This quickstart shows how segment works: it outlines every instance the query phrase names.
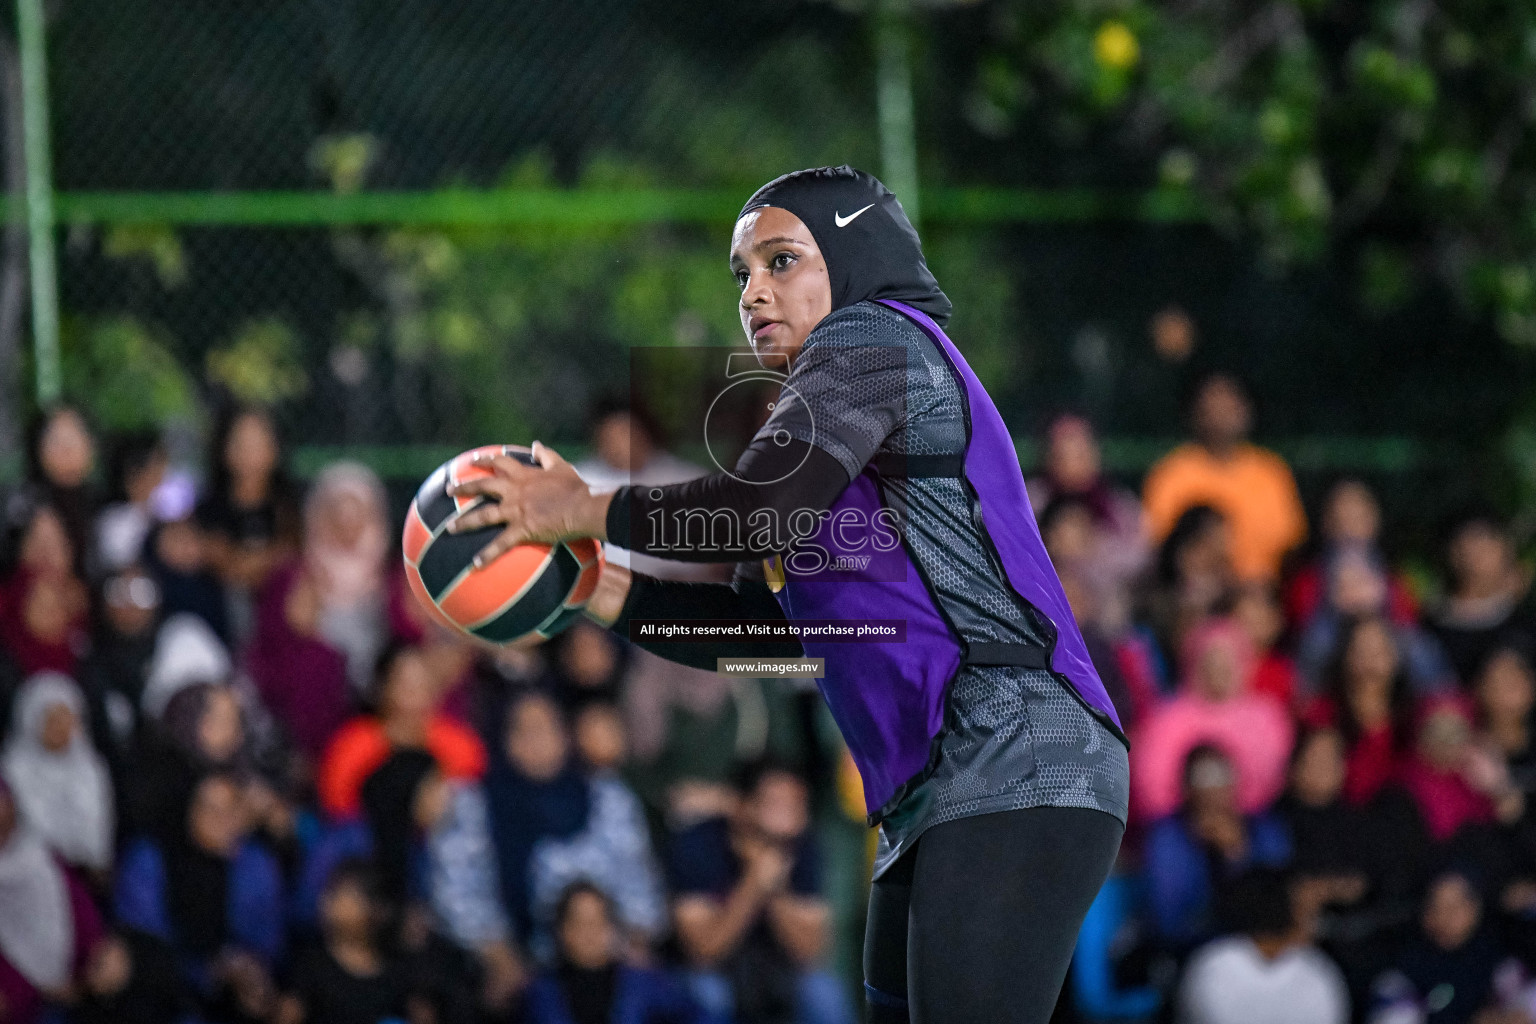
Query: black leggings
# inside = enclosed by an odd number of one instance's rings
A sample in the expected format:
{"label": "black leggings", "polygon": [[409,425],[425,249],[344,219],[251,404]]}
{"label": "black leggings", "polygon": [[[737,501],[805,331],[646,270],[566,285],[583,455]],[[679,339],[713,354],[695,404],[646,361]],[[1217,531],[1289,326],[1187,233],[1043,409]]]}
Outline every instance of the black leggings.
{"label": "black leggings", "polygon": [[972,816],[933,826],[872,886],[864,949],[866,991],[870,1024],[1048,1024],[1070,963],[1079,927],[1113,865],[1124,829],[1118,818],[1092,809],[1042,807]]}

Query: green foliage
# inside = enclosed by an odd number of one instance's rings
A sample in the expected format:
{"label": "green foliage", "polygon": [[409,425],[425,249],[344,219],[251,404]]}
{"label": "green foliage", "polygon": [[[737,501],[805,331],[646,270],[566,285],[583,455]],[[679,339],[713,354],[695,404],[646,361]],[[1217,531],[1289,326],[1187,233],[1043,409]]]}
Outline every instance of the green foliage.
{"label": "green foliage", "polygon": [[164,332],[127,315],[102,318],[66,317],[61,325],[61,353],[65,395],[82,403],[96,421],[106,430],[125,430],[158,426],[196,414],[196,401],[193,383],[175,358]]}
{"label": "green foliage", "polygon": [[1436,4],[1413,0],[1275,0],[1269,3],[1160,3],[1150,0],[1008,0],[1000,5],[990,43],[976,59],[967,111],[977,128],[992,135],[1044,128],[1065,148],[1080,147],[1090,135],[1113,138],[1148,182],[1198,190],[1221,222],[1252,234],[1278,266],[1307,262],[1348,245],[1357,256],[1363,307],[1382,314],[1409,298],[1417,286],[1437,277],[1513,342],[1536,346],[1536,53],[1536,4],[1457,1]]}
{"label": "green foliage", "polygon": [[240,401],[270,405],[299,396],[306,390],[309,382],[299,356],[297,339],[291,327],[274,316],[249,321],[241,325],[226,344],[206,353],[206,372],[209,380],[226,388]]}

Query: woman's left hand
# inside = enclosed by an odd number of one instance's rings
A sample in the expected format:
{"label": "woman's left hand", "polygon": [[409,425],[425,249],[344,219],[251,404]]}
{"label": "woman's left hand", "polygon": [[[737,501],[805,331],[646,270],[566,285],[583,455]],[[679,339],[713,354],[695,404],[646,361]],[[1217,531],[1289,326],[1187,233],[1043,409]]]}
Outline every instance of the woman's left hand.
{"label": "woman's left hand", "polygon": [[483,496],[492,499],[458,515],[448,526],[450,532],[457,533],[505,523],[505,530],[476,556],[474,563],[478,569],[515,546],[526,543],[551,543],[575,537],[606,538],[606,511],[611,497],[610,493],[594,494],[572,466],[553,450],[535,441],[531,453],[540,468],[530,467],[506,455],[476,455],[472,462],[491,471],[491,476],[463,482],[448,489],[454,496]]}

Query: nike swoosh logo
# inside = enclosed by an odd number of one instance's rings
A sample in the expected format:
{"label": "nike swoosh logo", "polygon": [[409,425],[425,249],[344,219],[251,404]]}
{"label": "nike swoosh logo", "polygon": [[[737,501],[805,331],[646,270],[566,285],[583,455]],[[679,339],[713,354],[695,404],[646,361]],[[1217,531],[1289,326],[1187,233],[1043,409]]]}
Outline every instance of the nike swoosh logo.
{"label": "nike swoosh logo", "polygon": [[834,219],[837,227],[841,228],[845,227],[864,212],[871,208],[874,204],[872,203],[863,208],[846,217],[841,216],[835,212]]}

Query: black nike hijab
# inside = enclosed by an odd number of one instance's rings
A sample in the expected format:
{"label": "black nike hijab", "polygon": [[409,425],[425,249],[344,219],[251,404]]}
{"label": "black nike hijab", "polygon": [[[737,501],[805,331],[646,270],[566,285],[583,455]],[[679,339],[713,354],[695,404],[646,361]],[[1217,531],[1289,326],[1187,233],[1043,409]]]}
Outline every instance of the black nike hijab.
{"label": "black nike hijab", "polygon": [[802,170],[783,175],[760,188],[743,207],[737,219],[756,209],[773,206],[794,214],[809,228],[823,255],[828,269],[833,311],[865,300],[894,299],[922,311],[943,327],[953,308],[926,264],[918,235],[893,193],[874,177],[845,165]]}

